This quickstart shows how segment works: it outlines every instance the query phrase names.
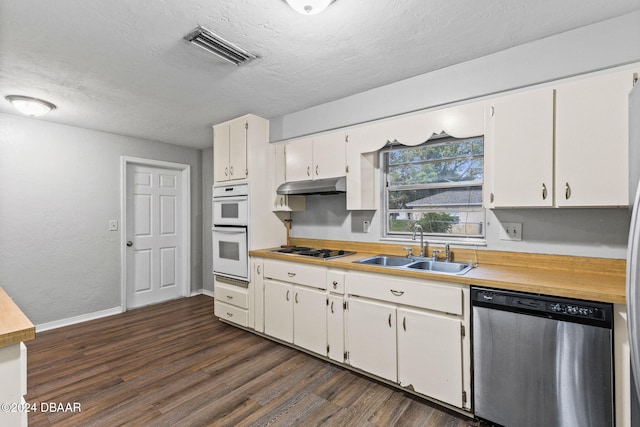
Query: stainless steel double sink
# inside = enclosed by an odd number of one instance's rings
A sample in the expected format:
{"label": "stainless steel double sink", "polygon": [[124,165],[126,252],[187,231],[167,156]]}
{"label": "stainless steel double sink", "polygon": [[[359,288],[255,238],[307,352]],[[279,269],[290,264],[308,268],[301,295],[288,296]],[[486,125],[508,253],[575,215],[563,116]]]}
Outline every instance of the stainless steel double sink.
{"label": "stainless steel double sink", "polygon": [[473,266],[469,263],[451,262],[434,260],[430,258],[392,256],[384,255],[377,255],[359,260],[353,261],[355,263],[369,265],[375,265],[385,267],[400,269],[415,270],[446,274],[462,275],[469,271]]}

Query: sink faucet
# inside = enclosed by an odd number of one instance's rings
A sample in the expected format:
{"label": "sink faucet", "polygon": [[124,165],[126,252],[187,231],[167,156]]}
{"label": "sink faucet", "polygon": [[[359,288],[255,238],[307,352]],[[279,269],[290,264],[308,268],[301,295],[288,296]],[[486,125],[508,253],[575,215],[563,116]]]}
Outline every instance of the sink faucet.
{"label": "sink faucet", "polygon": [[451,260],[451,255],[450,246],[448,243],[445,247],[445,252],[446,256],[445,260],[446,262],[450,262]]}
{"label": "sink faucet", "polygon": [[415,224],[414,227],[413,233],[412,240],[416,240],[416,232],[419,231],[420,233],[420,252],[419,256],[424,258],[424,237],[423,228],[420,224]]}

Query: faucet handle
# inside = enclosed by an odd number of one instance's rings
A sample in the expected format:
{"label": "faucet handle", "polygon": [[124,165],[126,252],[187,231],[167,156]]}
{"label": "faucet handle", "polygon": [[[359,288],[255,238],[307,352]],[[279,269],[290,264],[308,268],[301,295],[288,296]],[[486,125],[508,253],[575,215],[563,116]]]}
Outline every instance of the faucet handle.
{"label": "faucet handle", "polygon": [[413,256],[412,252],[412,248],[410,247],[403,247],[402,250],[404,250],[408,251],[407,256],[408,257],[409,257]]}
{"label": "faucet handle", "polygon": [[432,252],[432,257],[434,261],[437,261],[438,259],[438,253],[442,253],[444,251],[442,250],[438,250],[434,249]]}

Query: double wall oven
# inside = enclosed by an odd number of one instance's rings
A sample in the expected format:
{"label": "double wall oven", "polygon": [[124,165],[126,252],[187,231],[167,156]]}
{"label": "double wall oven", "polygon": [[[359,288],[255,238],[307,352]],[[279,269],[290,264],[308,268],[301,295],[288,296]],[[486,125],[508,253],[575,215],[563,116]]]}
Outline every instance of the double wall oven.
{"label": "double wall oven", "polygon": [[249,282],[248,255],[248,235],[249,217],[248,184],[233,185],[213,187],[212,212],[213,272],[216,275],[245,282]]}

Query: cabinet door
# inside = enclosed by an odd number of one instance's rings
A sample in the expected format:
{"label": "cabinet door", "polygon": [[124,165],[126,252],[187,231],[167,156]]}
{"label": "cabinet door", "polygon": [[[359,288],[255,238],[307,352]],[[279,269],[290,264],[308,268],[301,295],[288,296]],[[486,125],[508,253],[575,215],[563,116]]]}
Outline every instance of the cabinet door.
{"label": "cabinet door", "polygon": [[327,330],[328,352],[328,357],[331,359],[342,363],[344,360],[344,313],[343,296],[329,295],[327,309]]}
{"label": "cabinet door", "polygon": [[231,123],[229,132],[230,136],[229,145],[229,178],[232,180],[245,179],[248,173],[247,168],[247,122],[244,120],[238,120]]}
{"label": "cabinet door", "polygon": [[335,132],[318,136],[313,138],[313,169],[312,173],[314,179],[320,179],[345,176],[346,155],[345,132]]}
{"label": "cabinet door", "polygon": [[264,295],[263,260],[258,258],[252,262],[253,268],[253,277],[252,279],[254,291],[254,329],[259,332],[264,332]]}
{"label": "cabinet door", "polygon": [[561,206],[620,206],[629,204],[628,185],[628,95],[633,85],[633,75],[632,70],[599,77],[558,86],[556,90],[556,205]]}
{"label": "cabinet door", "polygon": [[216,183],[229,180],[229,142],[230,140],[229,125],[224,124],[213,127],[213,153],[214,175],[214,180]]}
{"label": "cabinet door", "polygon": [[398,334],[397,338],[398,350],[398,381],[402,387],[412,386],[415,391],[455,406],[462,407],[463,377],[461,324],[460,320],[420,311],[398,308]]}
{"label": "cabinet door", "polygon": [[312,142],[309,138],[305,140],[297,140],[286,144],[285,149],[285,174],[287,182],[310,180],[313,179],[312,170],[312,157],[313,155]]}
{"label": "cabinet door", "polygon": [[264,280],[264,333],[287,342],[293,343],[293,286],[276,281]]}
{"label": "cabinet door", "polygon": [[347,329],[346,340],[349,362],[352,366],[394,382],[397,380],[396,336],[396,307],[388,304],[357,299],[349,299],[347,311]]}
{"label": "cabinet door", "polygon": [[276,192],[278,187],[286,181],[285,148],[285,144],[276,144],[274,148],[274,171],[272,179],[273,179],[273,191],[274,203],[272,207],[272,211],[304,211],[306,201],[305,196],[298,196],[278,195]]}
{"label": "cabinet door", "polygon": [[490,182],[484,184],[492,187],[487,204],[492,207],[549,207],[553,205],[553,135],[554,129],[553,88],[520,93],[495,99],[487,102],[488,124],[485,137],[487,149],[484,156],[491,156],[489,163],[492,169],[488,174]]}
{"label": "cabinet door", "polygon": [[294,286],[294,344],[313,352],[327,356],[327,298],[325,292],[310,288]]}

